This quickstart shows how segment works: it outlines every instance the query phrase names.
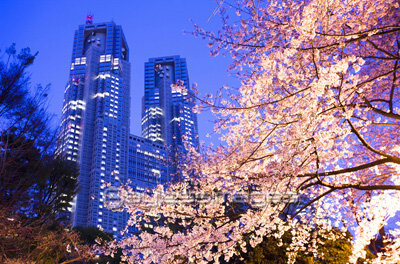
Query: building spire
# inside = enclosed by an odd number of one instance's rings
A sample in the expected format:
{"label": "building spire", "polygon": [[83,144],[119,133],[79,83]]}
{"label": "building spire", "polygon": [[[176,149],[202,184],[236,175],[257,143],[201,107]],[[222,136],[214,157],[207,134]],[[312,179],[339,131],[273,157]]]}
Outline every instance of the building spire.
{"label": "building spire", "polygon": [[91,14],[87,14],[86,17],[86,24],[93,24],[93,15]]}

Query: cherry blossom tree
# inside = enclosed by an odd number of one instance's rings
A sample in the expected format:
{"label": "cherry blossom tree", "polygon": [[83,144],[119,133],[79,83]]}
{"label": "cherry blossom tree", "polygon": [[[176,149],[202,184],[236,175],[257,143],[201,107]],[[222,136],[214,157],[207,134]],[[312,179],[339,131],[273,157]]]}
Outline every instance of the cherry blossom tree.
{"label": "cherry blossom tree", "polygon": [[[220,147],[199,154],[193,151],[183,170],[187,180],[167,188],[160,187],[150,194],[135,194],[127,187],[120,192],[127,209],[131,214],[130,226],[146,222],[153,226],[152,231],[128,237],[110,247],[124,247],[126,259],[131,262],[156,263],[218,263],[222,259],[228,260],[249,244],[253,247],[260,243],[265,236],[272,235],[278,238],[288,230],[292,231],[293,239],[287,250],[289,262],[295,262],[297,252],[308,249],[317,260],[324,257],[318,255],[319,235],[333,226],[353,231],[353,253],[349,261],[354,263],[366,253],[365,249],[389,220],[398,217],[400,198],[400,154],[399,139],[400,113],[399,104],[400,8],[399,1],[333,0],[280,1],[245,0],[235,3],[221,0],[218,9],[224,24],[219,32],[208,32],[196,26],[194,34],[209,40],[213,55],[223,52],[230,53],[234,61],[230,69],[237,72],[242,84],[239,89],[224,89],[215,95],[199,98],[203,106],[209,106],[218,118],[215,128],[224,143]],[[399,229],[394,228],[386,234],[383,253],[377,253],[376,263],[400,263]],[[287,194],[291,192],[307,198],[287,220],[281,216],[288,206]]]}

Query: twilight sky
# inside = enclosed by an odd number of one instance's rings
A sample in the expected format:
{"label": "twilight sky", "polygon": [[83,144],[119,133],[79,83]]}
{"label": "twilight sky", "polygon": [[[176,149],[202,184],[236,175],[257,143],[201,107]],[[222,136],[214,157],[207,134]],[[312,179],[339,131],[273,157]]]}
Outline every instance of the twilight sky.
{"label": "twilight sky", "polygon": [[[178,55],[187,59],[190,82],[196,82],[201,93],[211,93],[225,84],[231,85],[238,83],[226,72],[231,58],[222,56],[210,57],[206,41],[194,37],[189,34],[184,34],[183,31],[190,32],[193,28],[189,19],[206,29],[212,30],[218,28],[219,16],[211,16],[217,5],[214,0],[149,0],[145,1],[129,0],[0,0],[0,10],[2,10],[0,18],[0,45],[1,53],[12,43],[16,43],[18,50],[25,47],[30,47],[32,52],[40,52],[33,66],[29,69],[32,85],[40,84],[45,85],[51,83],[51,89],[49,95],[49,112],[54,114],[54,126],[58,125],[62,107],[63,93],[69,73],[74,32],[80,24],[84,24],[86,14],[91,13],[94,17],[94,23],[113,21],[122,27],[130,49],[131,75],[131,133],[141,135],[141,99],[144,93],[144,62],[151,57]],[[207,142],[214,141],[205,137],[205,133],[211,133],[213,128],[211,113],[204,113],[199,116],[199,125],[200,139]]]}

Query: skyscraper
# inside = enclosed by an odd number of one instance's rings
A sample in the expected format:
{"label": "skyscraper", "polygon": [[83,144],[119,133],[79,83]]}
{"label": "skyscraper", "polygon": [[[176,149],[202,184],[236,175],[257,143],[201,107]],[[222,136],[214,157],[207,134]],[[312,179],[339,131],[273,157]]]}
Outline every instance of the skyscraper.
{"label": "skyscraper", "polygon": [[[86,24],[79,26],[75,33],[69,78],[65,90],[60,129],[58,137],[56,154],[70,160],[77,162],[79,166],[78,191],[71,208],[71,220],[74,226],[96,226],[102,228],[107,232],[113,232],[117,237],[126,225],[128,217],[127,212],[115,212],[106,208],[106,194],[129,181],[134,190],[140,192],[158,185],[168,183],[178,170],[176,164],[169,164],[168,159],[177,162],[176,156],[185,153],[184,141],[194,147],[198,147],[197,116],[192,112],[193,102],[188,99],[188,93],[170,86],[180,81],[189,89],[189,81],[185,58],[175,56],[150,59],[145,65],[145,95],[143,99],[142,120],[142,137],[129,134],[130,93],[130,74],[129,49],[121,27],[113,22],[92,24],[92,17],[88,15]],[[103,186],[107,183],[111,184],[111,188]]]}
{"label": "skyscraper", "polygon": [[[181,81],[186,88],[190,91],[188,71],[185,58],[180,58],[180,56],[169,56],[167,57],[151,58],[145,65],[145,94],[143,99],[142,120],[142,136],[152,141],[162,143],[167,147],[169,159],[176,164],[178,155],[187,153],[184,145],[185,141],[190,145],[197,148],[199,144],[198,136],[197,117],[192,110],[194,103],[189,97],[187,92],[178,89],[174,89],[171,85]],[[176,166],[170,166],[170,176],[176,174]]]}
{"label": "skyscraper", "polygon": [[79,190],[72,209],[72,218],[74,226],[96,226],[101,227],[108,232],[114,232],[122,230],[125,226],[127,214],[109,210],[104,207],[104,183],[110,183],[115,187],[127,181],[128,173],[129,114],[130,110],[130,74],[129,51],[121,26],[117,25],[113,22],[93,24],[90,16],[85,25],[79,26],[75,33],[69,79],[66,86],[65,91],[60,130],[57,142],[57,155],[63,155],[66,159],[78,162],[80,169],[78,180]]}

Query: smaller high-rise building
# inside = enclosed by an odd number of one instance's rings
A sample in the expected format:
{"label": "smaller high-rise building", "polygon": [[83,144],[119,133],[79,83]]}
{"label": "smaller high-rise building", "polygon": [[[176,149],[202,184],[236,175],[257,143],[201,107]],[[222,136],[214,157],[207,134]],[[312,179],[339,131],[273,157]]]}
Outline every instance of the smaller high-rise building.
{"label": "smaller high-rise building", "polygon": [[[166,56],[168,57],[151,58],[145,65],[145,94],[143,99],[142,120],[142,136],[154,142],[158,142],[164,144],[168,150],[169,173],[173,179],[179,180],[179,174],[177,171],[178,158],[186,153],[185,143],[193,147],[198,148],[199,144],[198,133],[197,116],[193,111],[194,103],[187,91],[190,91],[189,79],[186,61],[186,59],[179,56]],[[175,89],[173,85],[179,82],[187,89]]]}
{"label": "smaller high-rise building", "polygon": [[164,145],[139,136],[130,135],[129,140],[129,160],[128,171],[129,179],[134,190],[141,192],[145,190],[154,188],[158,185],[168,183],[169,179],[167,163],[166,161],[167,153]]}

